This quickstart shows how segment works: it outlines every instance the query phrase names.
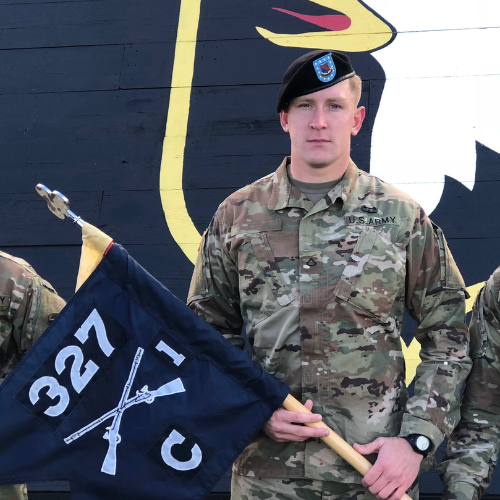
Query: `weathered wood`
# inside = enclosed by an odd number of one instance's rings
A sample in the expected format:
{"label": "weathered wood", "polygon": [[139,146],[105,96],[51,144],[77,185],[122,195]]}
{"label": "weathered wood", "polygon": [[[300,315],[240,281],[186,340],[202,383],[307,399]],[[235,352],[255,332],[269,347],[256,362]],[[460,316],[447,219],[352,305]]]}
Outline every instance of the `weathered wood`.
{"label": "weathered wood", "polygon": [[0,5],[0,36],[2,40],[2,49],[73,46],[175,41],[180,0],[128,0],[124,2],[120,0],[89,0],[69,2],[62,1],[27,3],[12,3]]}
{"label": "weathered wood", "polygon": [[[34,194],[28,193],[0,194],[0,204],[3,209],[3,215],[0,221],[0,246],[5,247],[27,245],[33,246],[44,245],[57,245],[80,244],[81,236],[78,231],[71,231],[71,227],[64,223],[48,211],[45,201],[35,192]],[[70,200],[78,214],[84,219],[98,221],[101,208],[102,193],[98,192],[90,193],[70,193]]]}
{"label": "weathered wood", "polygon": [[[81,244],[76,245],[30,246],[1,246],[2,250],[26,260],[35,268],[38,273],[52,284],[63,298],[69,300],[74,293],[81,250]],[[151,245],[146,242],[124,245],[133,258],[138,262],[151,274],[181,300],[186,300],[193,266],[182,253],[176,244],[171,243],[166,245]],[[71,237],[79,231],[75,228],[66,226],[66,232]],[[120,243],[120,239],[115,242]]]}
{"label": "weathered wood", "polygon": [[3,170],[0,192],[31,192],[36,183],[41,182],[63,192],[74,190],[75,185],[81,190],[93,190],[112,186],[116,189],[157,189],[158,176],[168,103],[169,90],[132,90],[115,92],[77,92],[0,96],[0,109],[4,110],[0,118],[0,144],[2,148],[2,164],[9,167]]}
{"label": "weathered wood", "polygon": [[[255,85],[280,84],[284,67],[274,57],[258,57],[259,54],[277,51],[277,47],[272,46],[262,37],[246,39],[214,40],[201,41],[197,44],[193,87],[207,87],[223,85]],[[140,88],[163,87],[170,85],[174,51],[174,43],[148,43],[128,45],[125,50],[121,86],[123,88]],[[364,80],[384,80],[384,72],[377,60],[370,54],[352,54],[353,64],[362,69],[361,76]],[[294,60],[293,48],[286,60]],[[236,54],[239,63],[231,63]],[[297,51],[297,57],[304,51]]]}
{"label": "weathered wood", "polygon": [[57,92],[97,90],[117,90],[125,46],[116,45],[114,46],[77,47],[53,49],[0,50],[0,95],[11,94],[32,94],[47,92]]}
{"label": "weathered wood", "polygon": [[57,141],[60,145],[60,149],[65,150],[66,141],[70,140],[88,145],[88,141],[99,141],[105,147],[108,140],[122,138],[127,134],[137,140],[142,136],[161,139],[164,132],[169,90],[131,90],[114,92],[77,92],[0,96],[0,107],[3,111],[0,117],[0,135],[2,143],[20,143],[32,145],[38,141]]}
{"label": "weathered wood", "polygon": [[120,80],[120,88],[124,89],[133,88],[165,88],[170,87],[171,83],[175,48],[175,43],[170,42],[166,43],[147,43],[126,45],[124,50],[123,61]]}
{"label": "weathered wood", "polygon": [[[169,234],[162,216],[158,193],[149,191],[77,192],[63,192],[69,198],[75,212],[84,219],[92,223],[123,244],[132,244],[138,242],[151,245],[165,244],[169,243]],[[81,241],[81,235],[71,227],[69,221],[62,222],[51,214],[46,208],[46,204],[36,193],[32,194],[0,194],[0,202],[3,207],[3,216],[0,223],[0,246],[17,246],[21,244],[33,246],[44,245],[78,245]]]}

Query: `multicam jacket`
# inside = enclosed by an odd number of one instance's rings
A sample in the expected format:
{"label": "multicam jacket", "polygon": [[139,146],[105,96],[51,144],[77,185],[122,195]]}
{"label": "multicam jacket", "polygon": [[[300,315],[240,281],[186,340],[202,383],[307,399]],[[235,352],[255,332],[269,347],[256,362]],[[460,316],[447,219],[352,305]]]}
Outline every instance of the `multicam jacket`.
{"label": "multicam jacket", "polygon": [[443,462],[438,469],[445,485],[443,499],[476,500],[480,498],[490,483],[496,465],[500,447],[500,266],[489,279],[477,296],[473,310],[473,315],[470,326],[472,369],[467,381],[462,401],[461,418],[449,441],[446,455]]}
{"label": "multicam jacket", "polygon": [[60,310],[64,307],[65,303],[57,294],[50,284],[37,275],[34,269],[25,261],[0,251],[0,383],[4,380],[25,353],[44,331]]}
{"label": "multicam jacket", "polygon": [[[440,229],[431,222],[416,202],[395,188],[360,170],[351,161],[341,182],[315,205],[290,184],[286,171],[287,158],[277,171],[234,193],[221,204],[203,238],[189,294],[188,305],[236,344],[244,325],[253,350],[253,359],[269,372],[290,386],[292,395],[303,401],[313,399],[313,411],[323,414],[323,421],[350,443],[368,443],[381,436],[403,436],[416,433],[428,436],[435,448],[458,422],[459,387],[470,369],[467,330],[465,324],[464,285]],[[276,443],[261,431],[235,462],[234,471],[239,474],[266,477],[306,477],[314,479],[359,483],[362,477],[319,439],[306,442]],[[404,305],[419,324],[415,336],[421,344],[422,363],[418,367],[414,398],[408,401],[401,335]]]}

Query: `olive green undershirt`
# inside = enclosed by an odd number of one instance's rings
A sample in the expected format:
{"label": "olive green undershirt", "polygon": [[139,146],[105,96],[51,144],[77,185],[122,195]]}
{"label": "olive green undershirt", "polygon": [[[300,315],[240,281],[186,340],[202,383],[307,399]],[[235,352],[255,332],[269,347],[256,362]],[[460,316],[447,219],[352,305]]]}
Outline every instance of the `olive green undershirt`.
{"label": "olive green undershirt", "polygon": [[291,184],[295,187],[299,189],[307,198],[315,204],[319,202],[329,191],[339,183],[343,176],[342,176],[335,180],[321,183],[308,183],[296,180],[292,176],[288,167],[287,169],[288,177]]}

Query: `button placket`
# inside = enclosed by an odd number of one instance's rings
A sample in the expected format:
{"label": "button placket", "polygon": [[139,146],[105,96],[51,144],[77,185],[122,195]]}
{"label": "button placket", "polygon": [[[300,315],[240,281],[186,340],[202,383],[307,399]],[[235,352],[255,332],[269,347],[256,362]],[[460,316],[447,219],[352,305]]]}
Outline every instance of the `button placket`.
{"label": "button placket", "polygon": [[323,269],[322,252],[314,244],[312,236],[314,229],[311,225],[313,221],[309,216],[301,221],[299,228],[299,285],[301,305],[300,310],[301,342],[302,368],[302,378],[304,390],[316,383],[316,368],[312,361],[315,357],[320,344],[320,337],[318,330],[318,313],[321,309],[323,286]]}

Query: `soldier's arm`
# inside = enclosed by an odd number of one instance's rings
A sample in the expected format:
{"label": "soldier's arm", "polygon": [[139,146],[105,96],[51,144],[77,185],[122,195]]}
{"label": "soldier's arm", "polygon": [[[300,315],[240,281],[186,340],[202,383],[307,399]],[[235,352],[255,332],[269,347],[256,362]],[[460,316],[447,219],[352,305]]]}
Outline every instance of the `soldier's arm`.
{"label": "soldier's arm", "polygon": [[2,273],[0,280],[0,381],[6,377],[25,353],[41,335],[65,304],[48,282],[40,278],[28,264],[24,262],[26,266],[19,264],[20,259],[14,260],[2,255],[0,259],[0,266]]}
{"label": "soldier's arm", "polygon": [[30,348],[38,339],[64,307],[66,303],[57,293],[51,284],[37,275],[31,281],[29,292],[26,297],[27,301],[26,312],[22,324],[22,330],[21,335],[23,339],[26,339],[23,346],[24,351]]}
{"label": "soldier's arm", "polygon": [[414,397],[408,401],[403,419],[400,436],[420,434],[428,437],[432,443],[432,452],[451,432],[459,421],[460,388],[471,368],[471,361],[468,355],[469,345],[467,328],[465,322],[465,306],[466,288],[443,235],[440,229],[430,221],[424,211],[418,206],[407,252],[406,304],[409,312],[418,324],[415,336],[421,345],[420,355],[421,361],[417,369]]}
{"label": "soldier's arm", "polygon": [[221,229],[221,223],[216,213],[202,239],[188,295],[188,306],[215,328],[229,341],[240,348],[244,348],[244,342],[241,333],[243,323],[240,310],[239,287],[239,277],[237,265],[230,256],[225,243],[225,235]]}
{"label": "soldier's arm", "polygon": [[467,380],[461,406],[461,419],[451,436],[443,463],[438,467],[438,471],[445,485],[444,499],[473,500],[479,499],[489,485],[496,465],[500,447],[500,311],[499,303],[500,272],[499,268],[478,295],[475,303],[470,327],[471,343],[471,356],[473,360],[473,368]]}

